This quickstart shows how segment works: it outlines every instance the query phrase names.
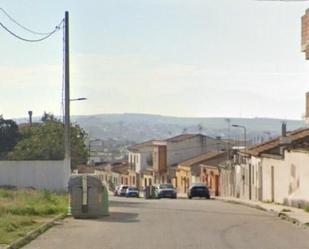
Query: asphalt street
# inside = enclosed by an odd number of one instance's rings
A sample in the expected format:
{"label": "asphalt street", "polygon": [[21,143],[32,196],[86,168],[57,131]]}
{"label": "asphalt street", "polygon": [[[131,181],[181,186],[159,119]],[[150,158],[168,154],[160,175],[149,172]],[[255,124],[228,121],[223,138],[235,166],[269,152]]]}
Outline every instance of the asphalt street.
{"label": "asphalt street", "polygon": [[26,246],[25,249],[72,249],[152,249],[251,249],[309,249],[309,229],[302,228],[282,220],[268,213],[253,208],[212,200],[201,199],[191,200],[178,199],[174,200],[165,199],[157,200],[132,199],[111,197],[110,216],[96,220],[78,220],[71,218],[65,219],[63,223],[55,226]]}

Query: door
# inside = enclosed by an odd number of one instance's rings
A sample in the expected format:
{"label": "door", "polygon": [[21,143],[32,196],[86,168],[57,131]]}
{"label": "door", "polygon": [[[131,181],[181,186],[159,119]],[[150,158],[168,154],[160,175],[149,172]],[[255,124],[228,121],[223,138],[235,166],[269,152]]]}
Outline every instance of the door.
{"label": "door", "polygon": [[219,175],[215,175],[215,196],[219,196]]}

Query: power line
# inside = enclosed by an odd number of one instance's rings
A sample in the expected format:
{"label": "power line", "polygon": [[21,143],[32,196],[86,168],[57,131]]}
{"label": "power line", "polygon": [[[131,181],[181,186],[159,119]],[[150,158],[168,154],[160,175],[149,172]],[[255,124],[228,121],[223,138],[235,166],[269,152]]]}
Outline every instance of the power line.
{"label": "power line", "polygon": [[46,36],[39,39],[30,39],[24,38],[16,34],[8,28],[2,23],[0,21],[0,26],[9,33],[16,38],[26,42],[40,42],[44,40],[49,38],[51,36],[56,32],[61,29],[60,25],[63,23],[63,19],[62,22],[58,25],[60,26],[56,26],[54,30],[46,35]]}
{"label": "power line", "polygon": [[38,35],[49,35],[51,32],[46,33],[40,32],[35,31],[28,28],[18,22],[11,16],[2,8],[0,8],[0,12],[1,10],[4,14],[6,16],[13,22],[21,28],[33,34]]}

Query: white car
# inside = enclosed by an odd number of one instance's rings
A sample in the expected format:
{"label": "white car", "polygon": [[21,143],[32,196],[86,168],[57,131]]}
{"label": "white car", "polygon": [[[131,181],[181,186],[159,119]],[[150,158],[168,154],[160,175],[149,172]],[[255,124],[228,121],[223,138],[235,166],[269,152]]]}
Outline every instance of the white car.
{"label": "white car", "polygon": [[155,190],[155,196],[157,199],[164,198],[171,198],[176,199],[177,197],[177,192],[175,188],[174,188],[172,184],[160,184]]}
{"label": "white car", "polygon": [[118,196],[126,196],[126,190],[127,190],[129,186],[127,185],[120,185],[118,189]]}

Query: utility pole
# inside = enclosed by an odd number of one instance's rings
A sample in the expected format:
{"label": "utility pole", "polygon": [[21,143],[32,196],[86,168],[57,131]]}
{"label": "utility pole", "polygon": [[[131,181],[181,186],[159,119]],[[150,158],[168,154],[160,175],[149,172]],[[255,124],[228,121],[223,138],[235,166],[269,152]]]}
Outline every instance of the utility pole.
{"label": "utility pole", "polygon": [[230,121],[232,121],[228,118],[225,119],[225,120],[227,123],[227,160],[230,160]]}
{"label": "utility pole", "polygon": [[71,167],[71,149],[70,128],[70,71],[69,64],[70,66],[69,57],[69,12],[67,11],[65,12],[64,27],[64,65],[65,95],[65,99],[64,104],[65,102],[64,125],[64,138],[65,148],[64,146],[65,152],[65,162],[68,163]]}

